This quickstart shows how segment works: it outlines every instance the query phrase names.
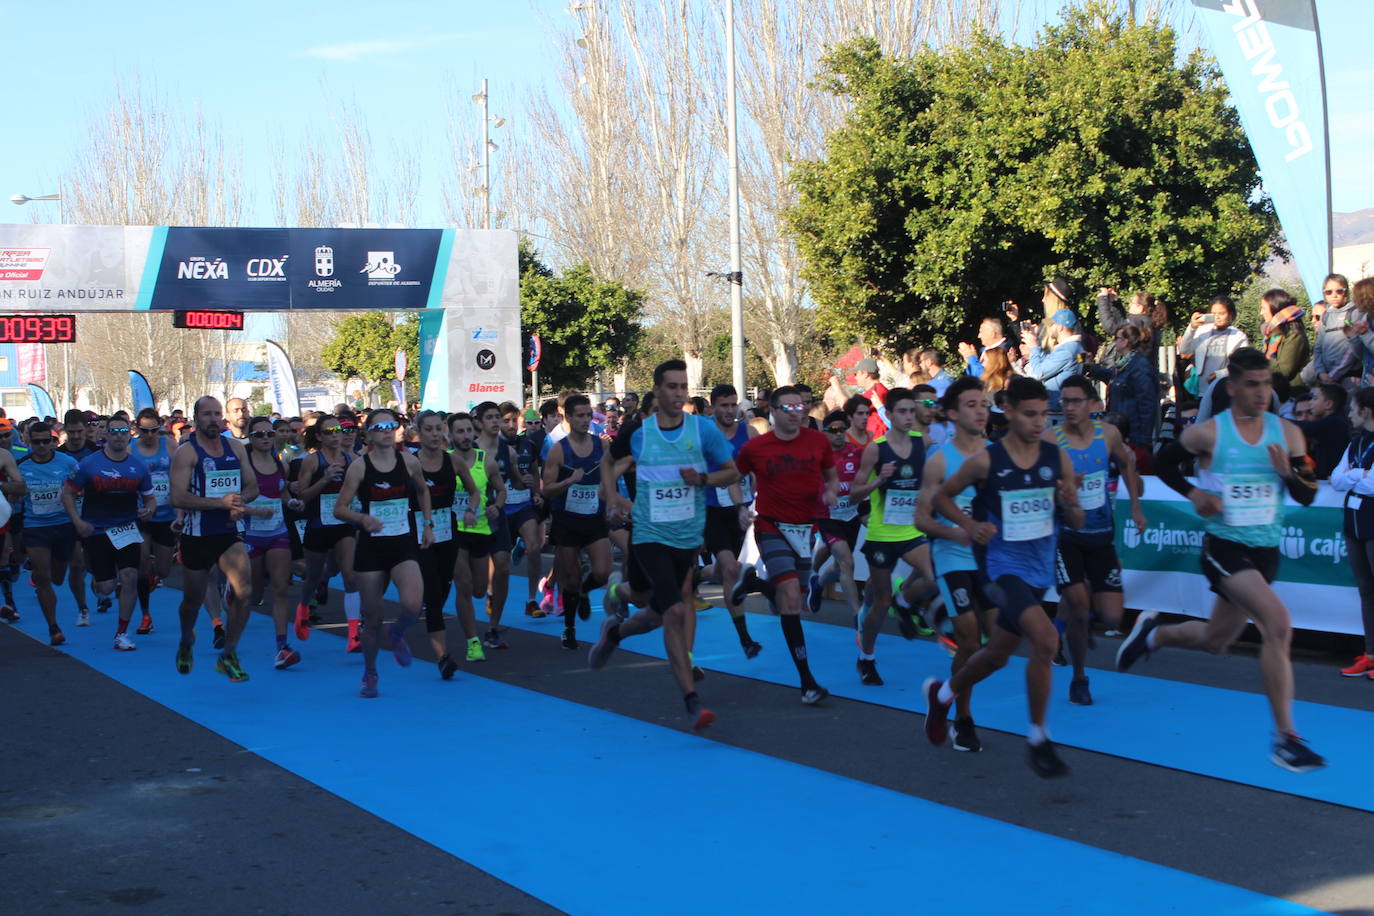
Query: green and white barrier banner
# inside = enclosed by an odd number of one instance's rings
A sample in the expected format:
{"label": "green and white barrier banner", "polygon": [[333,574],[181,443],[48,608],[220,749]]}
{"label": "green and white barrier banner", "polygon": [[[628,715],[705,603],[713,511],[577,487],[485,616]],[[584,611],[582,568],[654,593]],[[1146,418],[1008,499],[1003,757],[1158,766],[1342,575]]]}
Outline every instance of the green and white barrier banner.
{"label": "green and white barrier banner", "polygon": [[[1129,503],[1122,496],[1117,503],[1117,548],[1122,565],[1127,607],[1209,617],[1214,596],[1200,568],[1203,527],[1190,502],[1154,478],[1145,478],[1145,492],[1141,505],[1149,526],[1141,533],[1129,521]],[[1275,589],[1290,610],[1295,628],[1354,634],[1363,633],[1359,599],[1348,563],[1346,541],[1342,531],[1343,495],[1323,483],[1313,506],[1300,507],[1290,499],[1286,507],[1280,550],[1282,557]]]}

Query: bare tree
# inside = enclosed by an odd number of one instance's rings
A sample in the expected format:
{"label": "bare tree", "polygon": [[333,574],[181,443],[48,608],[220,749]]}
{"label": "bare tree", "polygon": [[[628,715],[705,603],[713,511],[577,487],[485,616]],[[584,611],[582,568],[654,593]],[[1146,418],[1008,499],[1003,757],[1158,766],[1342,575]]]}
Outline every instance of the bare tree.
{"label": "bare tree", "polygon": [[[243,207],[239,164],[226,150],[222,135],[197,112],[186,118],[167,97],[134,81],[117,83],[111,101],[91,123],[85,142],[62,180],[62,221],[100,225],[232,225],[238,223]],[[83,316],[81,339],[64,354],[73,386],[55,385],[61,401],[73,403],[76,387],[89,387],[105,408],[125,403],[129,368],[142,372],[157,393],[170,400],[180,394],[184,401],[187,384],[201,392],[208,388],[209,360],[215,356],[209,337],[224,338],[226,334],[173,330],[169,315],[153,313]]]}

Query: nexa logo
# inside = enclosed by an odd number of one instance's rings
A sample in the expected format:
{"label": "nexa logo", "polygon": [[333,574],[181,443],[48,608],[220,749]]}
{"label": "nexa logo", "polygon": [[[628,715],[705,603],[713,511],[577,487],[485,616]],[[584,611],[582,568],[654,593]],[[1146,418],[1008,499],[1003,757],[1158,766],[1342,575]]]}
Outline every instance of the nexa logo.
{"label": "nexa logo", "polygon": [[1265,96],[1265,107],[1271,126],[1277,130],[1283,130],[1290,149],[1284,161],[1291,162],[1313,151],[1311,135],[1288,81],[1282,79],[1283,66],[1274,61],[1277,52],[1262,14],[1257,7],[1257,0],[1225,0],[1222,8],[1226,12],[1241,19],[1232,26],[1240,49],[1246,60],[1252,62],[1251,74],[1261,79],[1258,85],[1259,92]]}
{"label": "nexa logo", "polygon": [[289,255],[278,258],[256,258],[248,260],[246,266],[246,274],[249,278],[262,279],[285,279],[285,265]]}
{"label": "nexa logo", "polygon": [[219,279],[228,280],[228,266],[221,257],[210,260],[197,256],[178,263],[177,279],[191,279],[202,280]]}

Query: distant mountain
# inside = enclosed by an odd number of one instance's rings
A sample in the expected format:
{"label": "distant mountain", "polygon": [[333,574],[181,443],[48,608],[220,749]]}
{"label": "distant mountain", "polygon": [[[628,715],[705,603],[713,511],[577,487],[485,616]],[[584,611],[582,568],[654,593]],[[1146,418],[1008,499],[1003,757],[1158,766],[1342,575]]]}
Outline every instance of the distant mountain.
{"label": "distant mountain", "polygon": [[1332,213],[1333,228],[1333,247],[1359,244],[1374,243],[1374,208],[1368,208],[1349,213]]}

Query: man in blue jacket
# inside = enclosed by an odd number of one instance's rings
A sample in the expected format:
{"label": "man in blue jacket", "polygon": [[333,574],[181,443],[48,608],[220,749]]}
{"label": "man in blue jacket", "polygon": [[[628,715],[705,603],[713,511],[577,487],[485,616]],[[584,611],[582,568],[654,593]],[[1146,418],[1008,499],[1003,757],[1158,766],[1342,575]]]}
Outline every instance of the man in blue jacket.
{"label": "man in blue jacket", "polygon": [[1048,331],[1048,339],[1054,346],[1047,351],[1040,346],[1038,329],[1031,331],[1023,336],[1030,346],[1030,355],[1027,370],[1028,375],[1041,381],[1049,392],[1051,409],[1057,411],[1060,407],[1060,386],[1064,380],[1078,372],[1083,356],[1083,349],[1077,316],[1068,309],[1060,309],[1051,316]]}

